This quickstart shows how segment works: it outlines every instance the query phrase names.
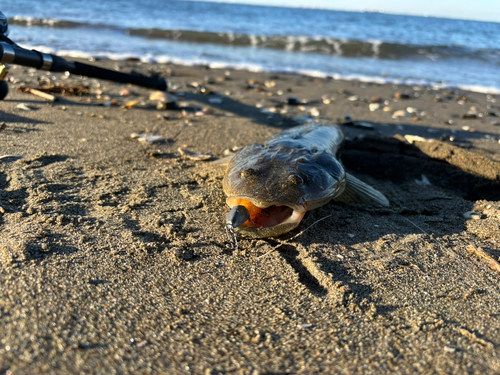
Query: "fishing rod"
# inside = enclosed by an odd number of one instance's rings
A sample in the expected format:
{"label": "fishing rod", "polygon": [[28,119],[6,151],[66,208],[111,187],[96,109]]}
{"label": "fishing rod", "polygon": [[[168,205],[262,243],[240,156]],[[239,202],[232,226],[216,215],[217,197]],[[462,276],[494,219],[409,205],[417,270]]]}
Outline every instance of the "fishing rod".
{"label": "fishing rod", "polygon": [[8,38],[9,30],[7,17],[0,11],[0,65],[0,100],[4,99],[8,92],[8,85],[5,80],[8,70],[8,64],[20,65],[53,72],[68,72],[73,74],[123,83],[128,83],[143,87],[164,91],[167,91],[167,83],[164,79],[148,77],[137,73],[132,73],[128,74],[74,61],[68,61],[61,57],[33,50],[28,50],[21,47]]}

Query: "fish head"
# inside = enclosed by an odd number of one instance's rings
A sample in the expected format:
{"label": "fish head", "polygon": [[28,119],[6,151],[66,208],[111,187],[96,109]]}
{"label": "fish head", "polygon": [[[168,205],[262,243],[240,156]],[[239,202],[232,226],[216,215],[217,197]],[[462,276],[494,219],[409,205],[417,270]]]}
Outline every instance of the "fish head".
{"label": "fish head", "polygon": [[276,236],[287,232],[298,226],[306,211],[321,206],[342,193],[345,186],[345,172],[342,166],[332,154],[314,150],[261,144],[255,143],[245,148],[231,160],[227,168],[223,183],[224,190],[227,195],[227,203],[231,208],[238,205],[245,206],[249,213],[250,219],[237,230],[259,237]]}

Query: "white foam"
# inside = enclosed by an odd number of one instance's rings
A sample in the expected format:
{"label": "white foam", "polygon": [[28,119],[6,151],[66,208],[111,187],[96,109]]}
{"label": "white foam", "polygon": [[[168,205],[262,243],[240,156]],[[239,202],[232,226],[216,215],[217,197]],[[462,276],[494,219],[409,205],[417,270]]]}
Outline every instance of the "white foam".
{"label": "white foam", "polygon": [[29,49],[29,50],[34,49],[43,53],[52,54],[56,54],[59,52],[55,49],[50,47],[44,46],[37,46],[27,45],[23,43],[18,43],[22,48]]}
{"label": "white foam", "polygon": [[53,26],[58,23],[62,21],[61,20],[52,18],[45,18],[41,19],[33,17],[14,16],[13,19],[16,21],[25,21],[27,26],[32,26],[34,21],[41,21],[43,25],[44,24],[51,26]]}
{"label": "white foam", "polygon": [[13,17],[14,20],[25,21],[29,22],[33,20],[34,19],[36,18],[32,17],[25,17],[16,15],[16,16]]}
{"label": "white foam", "polygon": [[495,87],[490,86],[472,85],[459,85],[455,87],[462,89],[463,90],[464,90],[487,94],[500,95],[500,89]]}
{"label": "white foam", "polygon": [[257,36],[250,34],[249,36],[250,42],[252,47],[256,47],[258,44],[258,40]]}
{"label": "white foam", "polygon": [[372,46],[373,54],[374,52],[374,57],[378,57],[380,53],[380,46],[383,42],[380,40],[371,40],[371,39],[367,41],[370,42]]}
{"label": "white foam", "polygon": [[326,72],[321,70],[307,69],[278,68],[271,66],[267,66],[260,64],[252,64],[241,62],[230,63],[223,61],[217,61],[199,58],[191,59],[184,59],[166,55],[151,55],[141,56],[124,53],[96,52],[92,53],[76,50],[59,50],[41,45],[37,46],[23,45],[25,49],[34,49],[44,53],[55,54],[66,57],[83,58],[108,58],[114,60],[124,60],[130,58],[136,58],[145,63],[170,63],[180,65],[192,66],[205,65],[215,69],[220,69],[229,68],[239,70],[246,70],[252,72],[263,72],[300,74],[313,77],[322,78],[331,77],[336,80],[358,81],[367,83],[429,86],[435,89],[452,88],[458,88],[464,90],[488,94],[500,95],[500,88],[490,86],[474,85],[456,84],[433,82],[425,80],[396,78],[388,77],[359,75],[357,74],[343,74],[333,71]]}
{"label": "white foam", "polygon": [[286,50],[289,51],[293,51],[295,47],[295,38],[291,36],[287,36],[286,39]]}
{"label": "white foam", "polygon": [[325,40],[328,44],[332,45],[335,54],[340,55],[342,54],[341,45],[339,41],[333,38],[326,38]]}

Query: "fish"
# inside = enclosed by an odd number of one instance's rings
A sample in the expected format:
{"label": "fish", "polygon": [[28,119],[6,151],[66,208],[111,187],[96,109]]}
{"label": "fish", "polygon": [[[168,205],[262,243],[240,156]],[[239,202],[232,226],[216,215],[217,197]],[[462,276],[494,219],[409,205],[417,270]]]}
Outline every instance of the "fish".
{"label": "fish", "polygon": [[333,200],[344,202],[358,202],[386,207],[390,206],[388,199],[379,191],[346,172],[338,157],[345,137],[339,127],[329,122],[320,121],[284,130],[263,143],[254,143],[244,148],[229,161],[223,180],[223,189],[227,197],[226,201],[231,210],[226,220],[226,227],[235,233],[239,232],[260,238],[278,236],[290,231],[299,225],[306,212],[319,208]]}

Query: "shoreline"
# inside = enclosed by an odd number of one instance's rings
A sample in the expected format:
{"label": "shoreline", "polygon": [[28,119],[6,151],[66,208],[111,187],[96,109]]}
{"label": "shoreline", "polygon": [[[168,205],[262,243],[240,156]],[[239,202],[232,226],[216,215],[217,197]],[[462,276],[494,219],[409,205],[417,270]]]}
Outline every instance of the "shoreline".
{"label": "shoreline", "polygon": [[196,61],[184,60],[180,58],[164,57],[142,57],[131,54],[87,53],[82,51],[68,51],[64,50],[58,51],[48,47],[28,45],[24,48],[37,50],[41,52],[55,54],[70,60],[74,59],[92,63],[108,60],[118,62],[135,61],[139,61],[143,64],[153,64],[181,66],[196,68],[203,68],[208,67],[215,70],[222,69],[245,71],[250,73],[275,74],[287,74],[308,76],[314,78],[331,79],[339,81],[360,82],[372,84],[389,85],[418,86],[429,87],[436,90],[459,90],[468,91],[485,94],[500,95],[500,87],[480,85],[439,82],[435,82],[423,79],[405,78],[393,78],[383,73],[379,75],[368,76],[351,74],[352,75],[343,75],[339,73],[329,72],[325,72],[317,70],[290,70],[270,69],[257,65],[236,64],[220,62],[200,61]]}
{"label": "shoreline", "polygon": [[[492,124],[500,110],[500,97],[473,92],[314,78],[309,76],[126,61],[99,60],[91,64],[122,71],[161,75],[171,82],[169,93],[178,96],[180,110],[159,110],[148,89],[18,67],[10,69],[10,95],[0,103],[1,154],[20,157],[0,159],[0,317],[0,370],[17,374],[108,373],[162,372],[207,374],[226,373],[399,373],[404,372],[483,373],[500,371],[499,274],[492,265],[500,257],[500,126]],[[299,121],[305,115],[334,122],[340,118],[346,139],[342,160],[348,171],[385,194],[392,204],[388,209],[333,202],[308,213],[301,225],[289,234],[276,239],[239,238],[239,253],[230,248],[223,225],[228,211],[221,185],[224,171],[209,162],[184,158],[178,152],[179,147],[220,159],[231,150],[262,141]],[[53,103],[15,88],[50,82],[80,88],[82,96],[54,94],[59,99]],[[163,140],[149,144],[131,137],[132,133],[161,136]],[[404,143],[405,134],[437,141]],[[299,105],[282,104],[288,96],[303,102]]]}

